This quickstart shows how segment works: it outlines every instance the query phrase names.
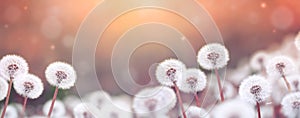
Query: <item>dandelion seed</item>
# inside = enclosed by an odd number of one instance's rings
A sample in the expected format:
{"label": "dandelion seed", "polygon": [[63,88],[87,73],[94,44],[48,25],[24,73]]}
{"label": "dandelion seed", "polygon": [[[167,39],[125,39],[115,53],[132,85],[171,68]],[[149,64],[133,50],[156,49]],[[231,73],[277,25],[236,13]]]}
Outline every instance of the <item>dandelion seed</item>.
{"label": "dandelion seed", "polygon": [[282,107],[283,114],[289,118],[298,118],[300,116],[299,112],[300,114],[300,92],[294,92],[296,93],[292,93],[288,94],[283,98],[281,103]]}
{"label": "dandelion seed", "polygon": [[258,115],[259,118],[261,118],[260,109],[260,104],[263,102],[270,96],[271,92],[271,87],[269,83],[270,82],[267,82],[263,76],[255,75],[251,75],[253,76],[250,76],[241,83],[239,90],[239,95],[244,99],[250,103],[255,105],[256,104]]}
{"label": "dandelion seed", "polygon": [[58,89],[68,89],[75,85],[76,77],[76,73],[73,67],[70,65],[66,63],[62,62],[53,62],[55,63],[51,63],[47,68],[45,72],[46,79],[49,83],[50,84],[56,87],[55,90],[50,108],[48,113],[48,117],[50,117],[53,109],[56,98],[58,93]]}
{"label": "dandelion seed", "polygon": [[164,114],[168,112],[170,110],[175,107],[176,101],[176,96],[173,90],[167,87],[157,87],[153,88],[147,88],[142,90],[136,94],[134,99],[133,100],[133,110],[140,116],[147,116],[151,115]]}
{"label": "dandelion seed", "polygon": [[210,118],[210,116],[207,111],[202,108],[195,106],[191,106],[187,109],[186,113],[187,111],[186,115],[187,113],[187,118]]}
{"label": "dandelion seed", "polygon": [[24,116],[26,108],[27,101],[28,97],[30,99],[35,99],[39,97],[42,93],[44,88],[43,89],[43,84],[39,77],[36,76],[31,74],[27,74],[13,81],[14,85],[15,86],[13,86],[16,92],[20,95],[24,97],[23,108],[22,117]]}
{"label": "dandelion seed", "polygon": [[[59,101],[61,100],[56,100],[55,104],[54,102],[53,110],[53,114],[52,112],[51,117],[54,117],[58,118],[64,116],[66,114],[66,110],[64,105],[63,102]],[[44,114],[47,115],[48,112],[51,105],[52,105],[52,101],[50,100],[48,101],[44,104],[43,109],[42,108]],[[50,117],[49,115],[48,117]]]}
{"label": "dandelion seed", "polygon": [[212,114],[212,117],[217,118],[255,118],[255,110],[253,106],[237,98],[235,99],[227,100],[224,102],[216,106],[213,110],[211,114]]}
{"label": "dandelion seed", "polygon": [[157,66],[156,73],[156,77],[159,83],[166,86],[174,86],[174,84],[173,83],[177,81],[183,77],[183,72],[184,72],[186,68],[184,64],[180,61],[175,59],[169,59],[162,62]]}
{"label": "dandelion seed", "polygon": [[274,77],[280,78],[281,77],[283,78],[289,91],[291,91],[290,83],[287,81],[286,76],[290,75],[295,73],[296,69],[295,64],[289,57],[283,56],[278,56],[273,58],[268,62],[268,63],[266,67],[266,70],[269,76]]}
{"label": "dandelion seed", "polygon": [[183,78],[178,80],[177,83],[179,90],[180,90],[187,93],[193,93],[196,100],[197,106],[200,106],[199,98],[198,97],[197,92],[202,91],[206,86],[206,75],[202,71],[198,69],[193,68],[191,69],[187,69],[183,74]]}
{"label": "dandelion seed", "polygon": [[4,114],[6,113],[6,108],[7,108],[10,97],[11,87],[12,89],[12,83],[15,78],[23,75],[27,74],[29,69],[28,66],[28,65],[25,59],[19,56],[15,55],[7,55],[3,57],[0,62],[0,73],[4,78],[5,79],[9,81],[9,84],[7,92],[6,99],[2,113],[1,118],[4,118]]}
{"label": "dandelion seed", "polygon": [[6,81],[2,78],[0,76],[0,101],[1,101],[6,97],[8,90],[8,85],[7,81]]}

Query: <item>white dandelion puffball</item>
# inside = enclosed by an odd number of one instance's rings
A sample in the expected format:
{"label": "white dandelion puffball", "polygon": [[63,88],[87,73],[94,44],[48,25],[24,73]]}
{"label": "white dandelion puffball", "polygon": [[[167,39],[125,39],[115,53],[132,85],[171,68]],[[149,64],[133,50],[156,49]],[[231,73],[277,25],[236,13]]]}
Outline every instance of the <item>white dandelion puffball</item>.
{"label": "white dandelion puffball", "polygon": [[206,110],[202,108],[200,108],[196,106],[190,106],[187,110],[186,112],[187,118],[210,118],[210,116]]}
{"label": "white dandelion puffball", "polygon": [[212,117],[217,118],[255,118],[256,116],[254,107],[252,105],[237,98],[235,99],[233,99],[225,101],[222,103],[218,105],[213,109],[212,114],[211,112]]}
{"label": "white dandelion puffball", "polygon": [[[5,116],[4,114],[4,118],[18,118],[18,114],[17,110],[14,106],[10,105],[8,105],[6,111]],[[0,110],[3,111],[3,109]]]}
{"label": "white dandelion puffball", "polygon": [[66,63],[62,62],[53,62],[55,63],[51,63],[47,68],[45,72],[46,78],[49,83],[50,84],[57,87],[61,89],[68,89],[75,85],[76,77],[76,73],[73,67],[70,65]]}
{"label": "white dandelion puffball", "polygon": [[136,94],[133,100],[133,110],[140,116],[152,114],[164,114],[171,110],[171,109],[175,107],[177,100],[176,95],[172,89],[168,87],[167,87],[157,86],[159,87],[151,88],[146,88],[142,90]]}
{"label": "white dandelion puffball", "polygon": [[206,86],[207,81],[206,78],[207,78],[205,74],[201,70],[193,68],[191,69],[187,69],[183,74],[183,78],[178,80],[177,83],[178,86],[181,91],[188,93],[194,93],[200,91],[202,91]]}
{"label": "white dandelion puffball", "polygon": [[104,109],[106,105],[111,102],[111,97],[107,92],[103,91],[96,91],[92,92],[88,94],[84,97],[84,101],[85,99],[87,103],[95,105],[97,109],[98,108],[100,111],[103,107]]}
{"label": "white dandelion puffball", "polygon": [[298,32],[297,36],[295,38],[295,42],[294,42],[297,49],[300,50],[300,32]]}
{"label": "white dandelion puffball", "polygon": [[[294,91],[299,91],[300,89],[300,75],[298,74],[293,74],[295,75],[291,75],[287,77],[287,81],[291,84],[291,90]],[[281,81],[283,81],[282,78]],[[283,83],[285,82],[280,82]]]}
{"label": "white dandelion puffball", "polygon": [[266,52],[262,51],[259,51],[257,52],[251,57],[250,62],[250,66],[253,70],[258,71],[263,70],[261,69],[265,68],[265,65],[269,57],[269,56]]}
{"label": "white dandelion puffball", "polygon": [[258,75],[252,75],[245,79],[241,84],[239,90],[239,95],[245,100],[253,104],[256,104],[256,102],[261,103],[263,102],[270,96],[271,92],[271,86],[269,82],[262,76]]}
{"label": "white dandelion puffball", "polygon": [[273,57],[268,63],[266,67],[267,74],[271,77],[279,77],[277,78],[284,76],[285,76],[296,73],[296,68],[295,64],[296,65],[292,59],[286,56],[275,56],[277,57]]}
{"label": "white dandelion puffball", "polygon": [[16,92],[20,95],[24,97],[27,97],[31,99],[35,99],[39,97],[42,93],[44,89],[43,84],[40,78],[32,74],[27,74],[13,81],[13,86]]}
{"label": "white dandelion puffball", "polygon": [[19,56],[15,55],[7,55],[3,57],[0,62],[0,70],[1,74],[5,79],[9,80],[11,78],[17,78],[15,77],[20,76],[24,74],[27,74],[29,69],[28,65],[25,59]]}
{"label": "white dandelion puffball", "polygon": [[76,105],[73,110],[73,114],[75,118],[96,118],[96,116],[90,111],[94,108],[91,108],[91,106],[85,103],[81,103],[77,105]]}
{"label": "white dandelion puffball", "polygon": [[294,92],[296,93],[291,93],[286,95],[282,100],[281,104],[282,106],[282,110],[283,114],[289,118],[296,118],[294,117],[298,115],[296,114],[300,112],[300,92]]}
{"label": "white dandelion puffball", "polygon": [[[66,110],[64,105],[62,101],[58,100],[56,100],[54,104],[53,110],[51,116],[51,117],[55,117],[57,118],[62,117],[66,114]],[[46,102],[43,107],[43,111],[44,115],[47,115],[51,105],[52,101],[53,100],[50,100]]]}
{"label": "white dandelion puffball", "polygon": [[1,76],[0,79],[0,101],[1,101],[6,97],[8,90],[8,84],[6,80],[4,80]]}
{"label": "white dandelion puffball", "polygon": [[181,79],[182,79],[183,75],[183,71],[184,72],[186,68],[185,64],[180,61],[176,59],[167,59],[169,60],[165,60],[158,65],[155,72],[156,78],[160,84],[167,86],[173,86],[173,82],[175,82]]}
{"label": "white dandelion puffball", "polygon": [[204,68],[204,69],[211,70],[216,68],[218,69],[223,67],[226,66],[229,60],[229,55],[228,51],[223,45],[216,43],[211,43],[213,44],[208,44],[202,47],[199,51],[197,56],[197,60],[200,66]]}
{"label": "white dandelion puffball", "polygon": [[[224,80],[222,91],[224,95],[224,97],[225,99],[232,98],[237,94],[237,91],[233,85],[234,84],[229,83],[231,82],[225,81]],[[214,94],[217,99],[221,100],[219,93],[219,89],[216,87],[214,87]]]}

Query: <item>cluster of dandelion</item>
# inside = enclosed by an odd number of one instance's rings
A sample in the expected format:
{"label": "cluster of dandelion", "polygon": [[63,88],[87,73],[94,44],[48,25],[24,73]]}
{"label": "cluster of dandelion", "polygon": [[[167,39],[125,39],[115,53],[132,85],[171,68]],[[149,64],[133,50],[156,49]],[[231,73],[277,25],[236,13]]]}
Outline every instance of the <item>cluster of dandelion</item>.
{"label": "cluster of dandelion", "polygon": [[[19,117],[24,118],[27,117],[25,113],[26,113],[26,107],[28,98],[31,99],[36,99],[43,93],[44,87],[43,83],[39,77],[33,74],[29,73],[29,69],[28,64],[24,58],[20,56],[14,55],[6,55],[1,59],[0,64],[0,100],[6,99],[1,115],[1,118],[7,117],[12,118],[18,117],[18,115],[14,111],[13,107],[9,107],[9,102],[12,86],[16,92],[24,98],[23,103],[22,110]],[[45,73],[46,78],[49,83],[50,84],[56,87],[55,93],[54,93],[52,102],[48,109],[49,109],[47,117],[50,117],[51,115],[56,98],[58,92],[58,88],[67,89],[74,86],[76,79],[76,75],[75,71],[72,66],[66,63],[62,62],[54,62],[49,65],[46,70]],[[7,109],[10,109],[9,112],[5,113]]]}

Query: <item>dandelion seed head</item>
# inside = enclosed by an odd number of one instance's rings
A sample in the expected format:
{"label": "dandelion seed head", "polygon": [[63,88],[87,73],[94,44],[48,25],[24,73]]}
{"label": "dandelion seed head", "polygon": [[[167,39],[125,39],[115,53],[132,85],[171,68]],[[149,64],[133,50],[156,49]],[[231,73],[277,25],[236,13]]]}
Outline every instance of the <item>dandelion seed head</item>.
{"label": "dandelion seed head", "polygon": [[[5,115],[3,116],[6,118],[18,118],[18,114],[17,110],[14,106],[10,105],[8,105],[6,111]],[[3,111],[2,109],[1,111]]]}
{"label": "dandelion seed head", "polygon": [[300,92],[293,92],[295,93],[290,93],[288,94],[283,98],[281,103],[282,107],[282,111],[285,116],[290,117],[295,117],[297,114],[298,113],[300,112]]}
{"label": "dandelion seed head", "polygon": [[236,98],[234,99],[228,100],[216,106],[213,110],[211,114],[214,118],[252,118],[256,117],[255,111],[254,107],[250,104],[239,99],[240,98]]}
{"label": "dandelion seed head", "polygon": [[32,74],[27,74],[13,81],[14,85],[13,86],[17,93],[22,96],[25,97],[27,97],[31,99],[35,99],[39,97],[42,93],[44,89],[43,84],[40,78]]}
{"label": "dandelion seed head", "polygon": [[81,104],[76,105],[73,110],[73,114],[75,118],[96,118],[90,111],[90,109],[86,103],[79,103]]}
{"label": "dandelion seed head", "polygon": [[256,102],[260,103],[263,102],[270,96],[271,92],[271,87],[269,82],[265,80],[266,79],[262,76],[258,75],[252,75],[245,79],[241,84],[239,90],[239,94],[242,98],[250,103],[255,104],[256,104]]}
{"label": "dandelion seed head", "polygon": [[265,66],[266,62],[269,57],[269,56],[266,52],[260,51],[256,52],[251,58],[250,62],[250,66],[253,70],[257,71],[261,71]]}
{"label": "dandelion seed head", "polygon": [[134,99],[133,100],[133,106],[132,106],[134,111],[141,116],[149,115],[150,113],[157,114],[162,114],[166,113],[170,110],[175,107],[176,101],[177,99],[175,94],[173,90],[167,87],[163,87],[159,86],[160,87],[150,88],[146,88],[142,90],[136,94]]}
{"label": "dandelion seed head", "polygon": [[169,59],[162,62],[157,66],[155,74],[156,76],[156,78],[160,84],[167,86],[173,86],[173,82],[175,82],[181,79],[182,79],[184,70],[186,69],[185,65],[180,61],[176,59]]}
{"label": "dandelion seed head", "polygon": [[27,74],[29,69],[28,65],[25,59],[22,57],[15,55],[7,55],[3,57],[0,62],[0,70],[1,74],[5,79],[9,80],[11,78],[15,78],[22,75]]}
{"label": "dandelion seed head", "polygon": [[62,62],[53,62],[55,63],[51,63],[47,68],[45,72],[46,78],[49,83],[50,84],[57,87],[61,89],[68,89],[75,85],[76,77],[76,73],[73,67],[70,65],[66,63]]}
{"label": "dandelion seed head", "polygon": [[177,83],[178,86],[181,91],[188,93],[194,93],[200,91],[202,91],[206,86],[207,81],[206,78],[207,78],[205,74],[201,70],[193,68],[189,69],[187,69],[183,74],[183,78],[178,80]]}
{"label": "dandelion seed head", "polygon": [[0,101],[1,101],[6,97],[8,90],[8,84],[6,80],[3,79],[5,78],[0,77]]}
{"label": "dandelion seed head", "polygon": [[275,56],[277,57],[273,57],[268,63],[266,67],[266,70],[269,76],[274,77],[278,77],[278,78],[283,76],[287,76],[295,73],[296,69],[296,67],[294,61],[290,58],[286,56]]}
{"label": "dandelion seed head", "polygon": [[111,97],[107,92],[103,91],[96,91],[92,92],[86,95],[84,98],[89,104],[91,104],[95,105],[97,109],[101,110],[103,108],[109,103],[110,103],[111,99]]}
{"label": "dandelion seed head", "polygon": [[199,51],[197,56],[197,60],[200,66],[204,68],[204,69],[211,70],[215,68],[221,68],[227,65],[227,63],[229,60],[229,55],[228,51],[223,45],[216,43],[211,43],[213,44],[208,44],[202,47]]}
{"label": "dandelion seed head", "polygon": [[[63,102],[59,101],[61,100],[56,100],[54,104],[53,110],[51,116],[51,117],[55,117],[59,118],[57,117],[62,117],[66,114],[66,110],[64,105]],[[50,100],[46,102],[43,107],[43,111],[44,115],[47,115],[51,105],[52,101],[53,100]]]}
{"label": "dandelion seed head", "polygon": [[187,110],[186,112],[187,118],[210,118],[210,116],[206,110],[202,108],[200,108],[196,106],[190,106]]}

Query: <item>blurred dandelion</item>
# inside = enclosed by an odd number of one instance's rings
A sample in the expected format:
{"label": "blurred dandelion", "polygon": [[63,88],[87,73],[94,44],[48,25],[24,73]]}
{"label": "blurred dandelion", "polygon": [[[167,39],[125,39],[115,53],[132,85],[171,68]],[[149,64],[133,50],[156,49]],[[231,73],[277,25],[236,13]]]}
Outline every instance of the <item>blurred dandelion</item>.
{"label": "blurred dandelion", "polygon": [[195,106],[191,106],[187,109],[186,113],[187,111],[186,115],[187,113],[187,118],[210,118],[210,116],[208,112],[202,108]]}
{"label": "blurred dandelion", "polygon": [[298,92],[294,92],[296,93],[291,93],[287,95],[283,98],[281,103],[282,107],[282,111],[285,116],[289,118],[296,118],[300,117],[300,93]]}

